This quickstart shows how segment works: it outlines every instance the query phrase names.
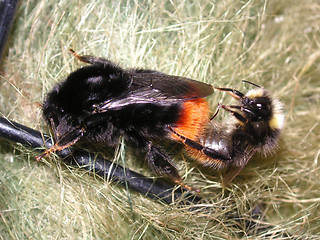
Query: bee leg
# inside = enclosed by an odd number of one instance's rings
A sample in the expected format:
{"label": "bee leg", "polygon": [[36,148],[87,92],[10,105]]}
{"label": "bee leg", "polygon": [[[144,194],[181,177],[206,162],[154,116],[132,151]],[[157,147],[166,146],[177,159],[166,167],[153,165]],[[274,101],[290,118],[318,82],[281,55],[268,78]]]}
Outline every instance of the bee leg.
{"label": "bee leg", "polygon": [[220,105],[219,103],[216,111],[212,117],[211,116],[210,121],[214,119],[217,115],[220,109]]}
{"label": "bee leg", "polygon": [[61,151],[73,145],[81,139],[84,133],[84,129],[82,128],[77,128],[64,136],[56,143],[51,147],[47,149],[41,154],[37,156],[36,155],[36,160],[39,161],[44,157],[49,155],[57,151]]}
{"label": "bee leg", "polygon": [[126,142],[130,144],[138,149],[145,154],[146,160],[150,168],[156,175],[166,177],[168,178],[185,189],[199,193],[201,190],[193,188],[183,183],[183,181],[170,157],[165,153],[158,147],[156,146],[149,140],[134,131],[127,131],[125,136]]}
{"label": "bee leg", "polygon": [[178,172],[172,161],[169,156],[168,156],[157,147],[155,146],[150,142],[148,144],[148,150],[146,154],[146,158],[150,167],[156,174],[161,176],[165,176],[169,178],[175,183],[188,190],[193,191],[194,191],[198,193],[201,191],[199,189],[193,188],[183,183],[183,181]]}
{"label": "bee leg", "polygon": [[54,135],[54,139],[56,142],[58,138],[59,140],[59,137],[57,133],[55,124],[53,118],[50,118],[49,120],[51,128],[51,130]]}
{"label": "bee leg", "polygon": [[78,55],[74,50],[70,48],[69,50],[79,61],[87,63],[94,65],[104,65],[102,66],[110,65],[116,67],[115,64],[110,61],[106,59],[92,56],[88,55]]}
{"label": "bee leg", "polygon": [[214,89],[221,91],[227,92],[229,94],[235,98],[239,100],[243,98],[244,96],[244,94],[237,90],[229,88],[222,88],[214,87]]}
{"label": "bee leg", "polygon": [[242,123],[244,124],[248,123],[248,119],[244,117],[244,116],[237,112],[231,109],[237,109],[241,110],[243,109],[239,106],[229,105],[221,105],[219,106],[229,112]]}
{"label": "bee leg", "polygon": [[181,139],[182,143],[189,147],[193,149],[201,152],[207,156],[213,159],[220,161],[230,161],[231,159],[230,153],[228,152],[222,152],[222,150],[220,149],[215,149],[208,147],[205,146],[197,142],[182,135],[178,133],[170,126],[168,126],[169,130],[171,131],[177,136]]}

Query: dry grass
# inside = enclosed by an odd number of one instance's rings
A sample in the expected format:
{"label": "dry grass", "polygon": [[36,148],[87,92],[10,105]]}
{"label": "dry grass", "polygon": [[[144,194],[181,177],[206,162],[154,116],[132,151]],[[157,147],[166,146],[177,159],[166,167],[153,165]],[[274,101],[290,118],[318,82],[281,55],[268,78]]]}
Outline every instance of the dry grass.
{"label": "dry grass", "polygon": [[[319,167],[320,99],[320,4],[317,0],[261,1],[166,1],[162,0],[152,1],[61,1],[22,1],[10,41],[10,48],[2,67],[0,82],[0,109],[1,115],[47,133],[38,105],[51,87],[81,65],[66,51],[70,46],[78,52],[109,58],[125,67],[142,67],[159,70],[169,74],[181,75],[219,86],[230,86],[245,91],[241,80],[248,80],[263,86],[269,90],[285,104],[286,121],[279,151],[270,158],[255,157],[227,189],[220,188],[220,177],[217,172],[207,170],[195,165],[182,154],[178,154],[175,158],[181,173],[190,185],[202,187],[203,205],[207,210],[193,212],[187,207],[168,206],[131,192],[131,206],[125,189],[112,183],[108,183],[76,169],[69,169],[54,157],[38,164],[34,159],[36,152],[0,140],[0,239],[221,239],[249,238],[254,239],[278,239],[288,237],[303,239],[319,238],[320,171]],[[248,230],[244,225],[251,219],[250,212],[257,206],[262,208],[264,218],[259,220],[260,225]],[[134,161],[135,157],[129,154],[127,165],[139,172],[149,173],[147,169]],[[209,100],[214,108],[219,101],[227,102],[231,99],[223,94],[214,94]],[[238,216],[247,221],[235,222],[233,216]]]}

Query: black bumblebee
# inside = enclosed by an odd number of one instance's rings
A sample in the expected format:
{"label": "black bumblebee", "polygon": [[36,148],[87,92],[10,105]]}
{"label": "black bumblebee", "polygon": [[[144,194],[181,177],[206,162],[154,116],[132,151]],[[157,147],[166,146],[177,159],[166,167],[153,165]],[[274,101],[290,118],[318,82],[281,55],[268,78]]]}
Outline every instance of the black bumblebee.
{"label": "black bumblebee", "polygon": [[69,75],[66,80],[56,85],[46,98],[42,107],[44,117],[52,129],[56,140],[56,144],[37,157],[38,161],[44,156],[56,151],[60,151],[76,143],[82,139],[104,144],[108,146],[114,146],[119,144],[119,139],[122,135],[126,142],[144,153],[152,170],[158,174],[167,176],[177,183],[188,188],[183,182],[169,156],[153,143],[154,141],[167,138],[180,140],[171,130],[178,132],[191,139],[196,140],[203,132],[203,128],[209,121],[208,103],[203,98],[213,93],[214,88],[210,85],[182,77],[172,76],[152,70],[136,69],[125,70],[106,59],[89,56],[81,56],[70,50],[80,61],[91,64],[90,66],[82,67]]}
{"label": "black bumblebee", "polygon": [[[77,70],[69,75],[66,80],[56,85],[46,98],[42,108],[44,117],[52,129],[55,136],[56,142],[54,146],[44,151],[37,159],[56,151],[60,151],[76,143],[80,140],[86,140],[111,146],[117,145],[121,136],[129,144],[143,152],[149,165],[154,172],[168,177],[185,188],[195,190],[185,185],[171,159],[159,146],[155,145],[155,140],[168,139],[184,143],[190,155],[204,165],[216,168],[234,166],[238,169],[230,180],[242,169],[256,151],[270,152],[275,147],[283,121],[279,102],[271,99],[267,91],[259,87],[249,92],[245,95],[236,90],[225,88],[214,88],[213,86],[183,77],[172,76],[152,70],[136,69],[125,70],[106,59],[86,55],[81,56],[70,50],[80,61],[91,64]],[[236,121],[229,124],[220,124],[211,120],[208,102],[203,98],[213,93],[214,89],[227,92],[240,101],[240,105],[224,105],[220,104],[218,109],[223,108],[232,113]]]}

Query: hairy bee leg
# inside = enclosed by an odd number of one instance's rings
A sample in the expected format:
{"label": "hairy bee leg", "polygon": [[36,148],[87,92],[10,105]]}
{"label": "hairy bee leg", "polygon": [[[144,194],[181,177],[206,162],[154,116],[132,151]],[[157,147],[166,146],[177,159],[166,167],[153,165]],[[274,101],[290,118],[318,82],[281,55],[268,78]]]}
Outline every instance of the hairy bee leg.
{"label": "hairy bee leg", "polygon": [[58,142],[48,149],[47,149],[41,154],[37,156],[36,155],[36,160],[39,161],[44,157],[49,155],[57,151],[61,151],[73,145],[77,142],[83,137],[84,133],[84,129],[76,129],[59,140]]}
{"label": "hairy bee leg", "polygon": [[36,160],[39,162],[42,158],[51,154],[54,152],[59,151],[61,151],[66,148],[72,145],[72,144],[69,145],[59,146],[58,142],[57,144],[56,144],[50,148],[45,150],[43,153],[37,156],[36,155]]}
{"label": "hairy bee leg", "polygon": [[213,159],[215,159],[219,161],[227,161],[231,160],[231,157],[229,155],[227,156],[211,148],[206,147],[199,143],[180,134],[175,131],[171,126],[168,126],[169,130],[171,131],[180,138],[185,145],[193,149],[200,151],[207,156]]}
{"label": "hairy bee leg", "polygon": [[109,65],[114,66],[114,64],[110,61],[106,59],[92,56],[88,55],[81,55],[77,54],[74,50],[70,48],[69,50],[79,61],[87,63],[94,65]]}
{"label": "hairy bee leg", "polygon": [[248,119],[244,117],[244,116],[237,112],[231,109],[232,108],[237,109],[241,109],[241,107],[240,106],[226,105],[221,105],[219,106],[229,112],[242,123],[244,124],[248,123]]}
{"label": "hairy bee leg", "polygon": [[239,100],[243,98],[244,96],[244,94],[237,90],[229,88],[222,88],[214,87],[214,89],[221,91],[227,92],[229,94],[233,97]]}
{"label": "hairy bee leg", "polygon": [[182,181],[175,181],[176,184],[181,186],[183,188],[189,191],[196,192],[198,194],[200,194],[201,190],[196,188],[191,187],[186,184],[181,180]]}
{"label": "hairy bee leg", "polygon": [[58,138],[59,140],[59,136],[57,134],[56,127],[53,119],[51,118],[49,119],[50,123],[51,129],[54,135],[54,139],[56,142]]}
{"label": "hairy bee leg", "polygon": [[168,177],[170,179],[175,183],[179,185],[183,188],[200,194],[200,190],[189,186],[184,183],[182,179],[172,161],[169,156],[168,156],[157,147],[155,146],[150,142],[148,144],[148,149],[146,154],[146,158],[150,167],[157,175],[164,176]]}

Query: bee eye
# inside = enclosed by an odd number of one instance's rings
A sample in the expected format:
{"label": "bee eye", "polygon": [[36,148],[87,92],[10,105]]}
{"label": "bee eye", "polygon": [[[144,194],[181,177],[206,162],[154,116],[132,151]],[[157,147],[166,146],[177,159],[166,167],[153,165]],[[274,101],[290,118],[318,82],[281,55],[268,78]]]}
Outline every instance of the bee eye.
{"label": "bee eye", "polygon": [[261,103],[257,103],[256,105],[258,109],[259,107],[259,109],[263,108],[263,105]]}
{"label": "bee eye", "polygon": [[249,104],[252,109],[257,110],[266,110],[270,109],[271,102],[270,101],[270,100],[264,97],[258,97],[260,98],[250,99]]}
{"label": "bee eye", "polygon": [[248,117],[253,120],[258,121],[269,118],[271,114],[271,103],[269,99],[265,97],[258,97],[256,98],[248,98],[247,97],[246,102],[243,103],[245,107],[244,108],[246,112],[247,117]]}

